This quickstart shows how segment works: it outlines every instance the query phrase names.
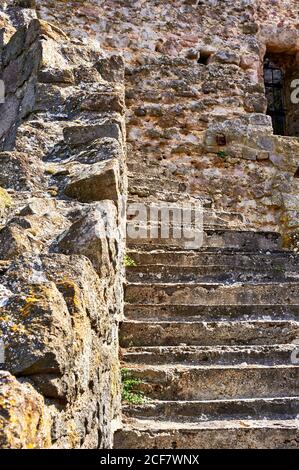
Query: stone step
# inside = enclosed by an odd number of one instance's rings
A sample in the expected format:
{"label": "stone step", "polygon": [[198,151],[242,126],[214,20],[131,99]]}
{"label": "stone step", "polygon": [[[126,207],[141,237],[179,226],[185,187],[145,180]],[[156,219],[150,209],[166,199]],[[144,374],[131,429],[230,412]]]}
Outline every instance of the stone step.
{"label": "stone step", "polygon": [[[192,244],[188,238],[175,238],[172,231],[181,227],[170,222],[170,237],[162,238],[160,222],[143,221],[148,234],[142,238],[130,238],[130,229],[127,236],[128,255],[137,264],[126,269],[127,278],[125,316],[120,333],[121,357],[129,377],[137,379],[134,391],[143,393],[145,400],[141,405],[123,404],[124,427],[115,433],[114,448],[178,448],[182,449],[221,448],[298,448],[299,442],[299,367],[292,363],[291,356],[296,344],[291,344],[298,336],[299,293],[298,256],[283,250],[280,234],[272,232],[256,232],[248,230],[241,214],[213,210],[213,200],[205,196],[191,197],[188,185],[188,175],[178,175],[175,168],[165,167],[162,162],[129,161],[129,203],[142,203],[146,208],[153,207],[159,208],[165,203],[189,204],[193,211],[203,205],[203,227],[196,227],[197,231],[203,230],[203,243]],[[133,227],[133,217],[128,214],[128,229]],[[156,237],[150,233],[157,229]]]}
{"label": "stone step", "polygon": [[[165,188],[163,189],[161,188],[159,189],[136,186],[131,185],[129,188],[129,195],[128,204],[133,203],[146,203],[147,205],[152,203],[156,203],[157,200],[161,201],[161,203],[173,203],[188,202],[190,201],[194,202],[201,203],[201,199],[195,199],[191,198],[188,194],[182,191],[180,193],[176,187],[177,191],[170,191]],[[207,203],[207,207],[209,207],[211,203]]]}
{"label": "stone step", "polygon": [[156,178],[162,180],[162,179],[175,180],[179,182],[188,182],[188,174],[178,174],[176,167],[171,168],[168,161],[166,164],[161,163],[161,161],[152,161],[146,160],[142,161],[138,160],[134,160],[130,158],[127,164],[127,168],[129,175],[139,177],[143,174],[145,178]]}
{"label": "stone step", "polygon": [[[172,163],[169,161],[154,160],[147,157],[143,161],[139,157],[136,159],[130,155],[127,164],[128,177],[141,183],[145,181],[145,184],[152,179],[155,179],[162,187],[164,182],[168,181],[180,183],[184,183],[187,187],[187,191],[191,193],[194,192],[194,183],[192,173],[190,173],[190,168],[183,163],[179,166],[178,162]],[[206,195],[203,191],[207,188],[197,186],[195,191],[202,192]]]}
{"label": "stone step", "polygon": [[299,412],[299,397],[284,397],[280,398],[266,398],[223,400],[197,401],[155,401],[141,405],[123,404],[123,412],[125,416],[131,418],[157,420],[157,421],[192,422],[204,422],[213,420],[230,419],[252,419],[256,420],[263,419],[295,419]]}
{"label": "stone step", "polygon": [[130,419],[123,428],[115,433],[114,448],[119,449],[237,449],[298,449],[299,435],[299,429],[298,420],[294,419],[288,420],[221,420],[202,423],[179,423],[171,421],[162,422],[158,421]]}
{"label": "stone step", "polygon": [[[169,204],[171,210],[174,206],[182,210],[184,206],[191,210],[191,221],[194,222],[196,212],[202,209],[202,217],[203,227],[207,230],[224,230],[228,229],[233,230],[245,230],[246,226],[241,213],[222,211],[209,208],[209,202],[203,197],[188,197],[183,193],[178,193],[162,191],[163,192],[157,193],[153,196],[141,196],[137,194],[129,196],[127,203],[128,210],[127,213],[128,224],[135,226],[130,222],[132,219],[132,209],[134,215],[136,208],[132,205],[137,204],[142,205],[142,209],[146,208],[148,220],[147,221],[148,231],[152,227],[158,227],[159,232],[161,229],[161,223],[154,220],[151,222],[150,213],[150,209],[152,208],[160,210],[168,204]],[[170,232],[172,235],[173,226],[177,227],[177,225],[172,223],[172,216],[170,212],[169,220]],[[156,203],[158,199],[160,203]]]}
{"label": "stone step", "polygon": [[127,303],[149,304],[190,305],[239,305],[262,304],[283,305],[285,304],[298,305],[299,301],[299,283],[289,283],[291,282],[279,283],[273,282],[269,283],[245,284],[238,284],[226,285],[219,283],[157,283],[153,284],[133,283],[127,285],[125,291],[125,299]]}
{"label": "stone step", "polygon": [[290,360],[292,352],[294,349],[294,344],[273,344],[275,345],[249,346],[160,346],[138,347],[131,347],[122,351],[122,359],[126,364],[161,365],[171,364],[192,365],[209,365],[207,364],[219,365],[254,364],[269,365],[286,364]]}
{"label": "stone step", "polygon": [[[129,182],[129,188],[128,202],[138,202],[157,205],[160,201],[161,202],[191,201],[196,204],[201,203],[203,208],[212,208],[212,199],[207,195],[192,196],[188,188],[188,182],[169,178],[157,177],[136,177],[136,175],[131,176],[129,173],[128,184]],[[239,213],[239,220],[243,221],[243,217]]]}
{"label": "stone step", "polygon": [[[160,249],[170,247],[186,249],[190,248],[199,249],[211,247],[220,248],[234,248],[241,249],[245,251],[252,251],[256,252],[261,249],[264,250],[281,249],[281,238],[279,234],[272,232],[239,231],[226,229],[204,230],[202,243],[198,243],[191,245],[192,239],[187,239],[189,231],[186,238],[173,238],[170,230],[170,238],[162,238],[159,231],[156,238],[151,238],[150,227],[147,231],[147,237],[139,238],[133,238],[130,236],[134,222],[128,222],[127,241],[127,245],[132,249],[137,249],[141,247],[150,250]],[[197,229],[193,234],[199,233]]]}
{"label": "stone step", "polygon": [[161,321],[157,322],[147,321],[124,321],[120,330],[120,343],[121,347],[142,346],[174,346],[182,344],[203,346],[220,345],[257,345],[288,344],[293,342],[299,335],[299,322],[289,321],[247,321],[222,321],[218,322],[188,321],[184,321],[169,322]]}
{"label": "stone step", "polygon": [[[128,175],[129,191],[129,195],[141,195],[143,194],[148,196],[153,194],[156,192],[166,191],[170,193],[185,193],[188,197],[189,193],[188,190],[189,186],[188,181],[177,179],[173,179],[168,177],[158,176],[140,176],[137,174],[130,171]],[[212,201],[210,197],[206,196],[205,199],[210,208]]]}
{"label": "stone step", "polygon": [[207,250],[194,251],[190,250],[182,251],[171,251],[159,250],[153,251],[127,250],[127,254],[134,260],[137,266],[151,265],[155,265],[166,269],[166,266],[175,266],[191,268],[195,267],[218,266],[225,266],[232,269],[234,268],[238,269],[243,268],[256,270],[257,269],[272,269],[279,272],[285,271],[298,272],[299,264],[299,255],[290,251],[273,251],[247,252],[234,249],[216,249],[211,248]]}
{"label": "stone step", "polygon": [[220,282],[224,283],[247,282],[259,282],[284,281],[288,280],[293,281],[299,280],[299,275],[294,265],[293,269],[284,270],[281,265],[269,267],[265,265],[258,266],[256,263],[251,266],[235,266],[231,268],[224,265],[188,266],[166,266],[154,265],[141,265],[128,267],[126,270],[126,277],[127,281],[132,282],[155,283],[154,282],[172,283],[177,282]]}
{"label": "stone step", "polygon": [[299,305],[270,305],[266,304],[262,305],[225,305],[221,306],[215,305],[175,305],[159,304],[155,305],[149,304],[125,304],[125,315],[127,319],[145,321],[156,321],[160,320],[169,321],[181,321],[185,319],[189,321],[194,320],[210,321],[231,320],[271,320],[298,320],[299,316]]}
{"label": "stone step", "polygon": [[135,391],[143,392],[145,397],[156,400],[208,400],[254,398],[261,398],[296,397],[298,393],[299,373],[299,366],[288,364],[271,366],[256,364],[245,365],[239,364],[234,366],[230,365],[210,365],[206,366],[174,365],[141,365],[131,366],[127,369],[129,376],[141,382],[135,386]]}

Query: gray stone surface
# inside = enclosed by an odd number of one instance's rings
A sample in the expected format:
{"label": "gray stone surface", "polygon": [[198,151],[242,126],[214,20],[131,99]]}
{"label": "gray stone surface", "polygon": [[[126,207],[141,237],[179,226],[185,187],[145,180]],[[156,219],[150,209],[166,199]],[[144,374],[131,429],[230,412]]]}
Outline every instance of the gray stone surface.
{"label": "gray stone surface", "polygon": [[[25,21],[25,14],[16,8],[10,18],[14,25],[18,17],[23,24],[4,46],[2,75],[6,84],[7,100],[2,106],[0,130],[1,147],[0,206],[1,225],[0,230],[0,336],[5,345],[5,361],[0,379],[0,448],[107,448],[112,446],[114,430],[119,423],[121,393],[118,338],[118,326],[123,314],[124,213],[119,210],[121,198],[126,198],[125,147],[121,130],[124,112],[124,87],[121,81],[107,86],[96,69],[101,50],[73,42],[57,27],[41,20]],[[105,89],[105,94],[99,94],[95,107],[88,101],[96,87]],[[22,10],[31,10],[31,3],[22,2]],[[115,121],[105,124],[110,118]]]}

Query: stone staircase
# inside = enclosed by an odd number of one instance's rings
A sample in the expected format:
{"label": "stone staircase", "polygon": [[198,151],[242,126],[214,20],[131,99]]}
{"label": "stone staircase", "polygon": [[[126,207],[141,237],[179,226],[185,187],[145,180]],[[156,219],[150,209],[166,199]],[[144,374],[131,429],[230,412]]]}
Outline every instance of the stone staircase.
{"label": "stone staircase", "polygon": [[[282,250],[280,236],[276,233],[240,230],[240,216],[236,214],[217,214],[210,209],[205,217],[205,230],[203,246],[196,250],[185,250],[180,240],[170,242],[167,238],[128,240],[128,254],[135,264],[127,268],[125,319],[120,332],[123,365],[129,377],[135,381],[134,391],[141,400],[137,403],[123,402],[123,427],[115,435],[115,448],[198,448],[295,448],[299,446],[299,368],[291,359],[295,339],[299,337],[299,286],[298,257],[292,252]],[[152,180],[143,194],[139,191],[142,178],[131,181],[131,200],[148,202],[157,198],[159,183]],[[170,180],[164,189],[164,194],[175,186]]]}

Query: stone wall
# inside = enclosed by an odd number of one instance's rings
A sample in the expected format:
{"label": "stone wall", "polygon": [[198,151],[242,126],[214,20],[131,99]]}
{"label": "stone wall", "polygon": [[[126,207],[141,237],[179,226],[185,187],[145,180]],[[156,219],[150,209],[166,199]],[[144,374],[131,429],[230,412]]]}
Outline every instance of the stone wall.
{"label": "stone wall", "polygon": [[0,446],[17,448],[48,447],[68,448],[111,447],[114,427],[119,423],[120,385],[118,355],[118,324],[122,317],[126,182],[125,156],[127,142],[130,165],[150,174],[151,165],[170,180],[182,182],[182,198],[207,198],[212,210],[236,212],[238,227],[282,231],[287,245],[298,232],[299,188],[299,138],[273,136],[270,118],[266,114],[266,103],[263,79],[263,59],[266,51],[299,54],[298,0],[86,0],[7,0],[0,4],[0,25],[1,75],[6,87],[5,103],[0,106],[0,222],[0,328],[6,347],[6,362],[0,376]]}
{"label": "stone wall", "polygon": [[118,326],[123,314],[123,260],[125,237],[125,211],[126,187],[123,60],[117,55],[108,56],[99,49],[70,38],[57,27],[36,19],[26,21],[22,15],[14,36],[6,34],[13,23],[6,23],[5,37],[9,41],[2,46],[2,77],[5,81],[6,101],[0,107],[1,150],[0,155],[0,211],[1,219],[0,242],[0,339],[5,343],[5,359],[0,376],[0,448],[111,448],[114,429],[118,426],[120,413],[120,373],[118,353]]}
{"label": "stone wall", "polygon": [[71,9],[62,1],[37,1],[37,15],[69,29],[73,37],[91,37],[107,50],[123,50],[126,64],[127,127],[129,156],[130,162],[159,162],[162,172],[166,169],[171,177],[179,179],[187,189],[186,194],[210,196],[213,209],[234,211],[241,214],[243,221],[242,226],[248,228],[283,231],[287,243],[292,233],[298,230],[298,213],[299,207],[298,180],[293,177],[299,165],[298,138],[281,138],[273,135],[270,117],[266,116],[266,103],[263,79],[263,59],[266,51],[293,53],[299,52],[298,6],[296,0],[238,0],[133,1],[95,0],[67,3],[72,5]]}

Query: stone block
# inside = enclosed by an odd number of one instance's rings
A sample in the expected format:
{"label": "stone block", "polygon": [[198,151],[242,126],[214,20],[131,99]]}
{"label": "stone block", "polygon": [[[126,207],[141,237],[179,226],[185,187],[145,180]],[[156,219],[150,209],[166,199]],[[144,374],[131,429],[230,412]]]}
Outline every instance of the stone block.
{"label": "stone block", "polygon": [[119,165],[117,160],[113,159],[100,163],[96,163],[80,170],[79,174],[73,177],[66,187],[64,191],[67,196],[78,199],[79,201],[84,202],[99,201],[107,199],[113,200],[117,203],[120,195],[119,190]]}
{"label": "stone block", "polygon": [[97,273],[103,278],[108,278],[114,275],[114,265],[112,262],[116,254],[116,250],[115,241],[118,241],[119,234],[117,228],[117,212],[116,207],[112,201],[104,201],[95,204],[65,232],[60,237],[57,244],[57,249],[64,254],[78,254],[83,255],[90,259]]}
{"label": "stone block", "polygon": [[121,130],[119,125],[115,123],[111,123],[109,124],[104,124],[81,126],[72,126],[64,128],[63,132],[66,143],[71,146],[77,146],[81,145],[86,144],[100,138],[107,138],[107,137],[116,139],[121,141]]}
{"label": "stone block", "polygon": [[213,61],[218,62],[224,64],[230,64],[239,65],[240,63],[240,56],[236,53],[231,51],[223,50],[224,51],[219,51],[213,55],[212,59],[210,60]]}
{"label": "stone block", "polygon": [[30,385],[25,383],[21,383],[8,372],[0,371],[0,447],[3,449],[43,449],[51,447],[51,421],[49,413],[46,410],[43,397]]}
{"label": "stone block", "polygon": [[124,112],[124,101],[120,95],[113,93],[106,92],[108,93],[94,93],[89,97],[87,99],[83,99],[79,108],[83,111],[89,111],[102,113],[106,113],[115,112],[123,114]]}
{"label": "stone block", "polygon": [[100,58],[96,64],[96,67],[103,79],[109,82],[123,82],[124,78],[124,63],[122,57],[117,55],[113,55],[108,58]]}

